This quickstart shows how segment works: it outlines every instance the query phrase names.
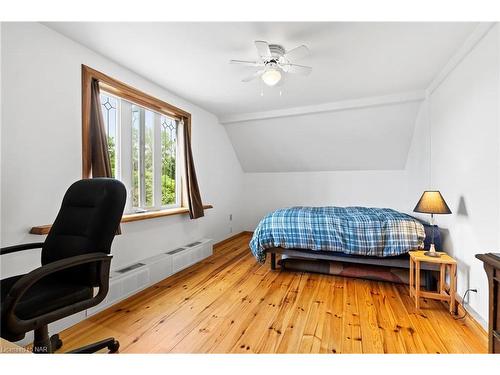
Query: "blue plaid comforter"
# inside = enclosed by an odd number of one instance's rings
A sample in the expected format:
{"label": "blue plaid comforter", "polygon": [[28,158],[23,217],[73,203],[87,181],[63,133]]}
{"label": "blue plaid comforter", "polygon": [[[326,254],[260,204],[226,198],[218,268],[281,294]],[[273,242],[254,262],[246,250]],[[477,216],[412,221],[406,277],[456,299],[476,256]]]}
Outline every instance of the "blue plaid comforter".
{"label": "blue plaid comforter", "polygon": [[386,208],[346,207],[331,207],[295,207],[276,210],[263,218],[256,229],[250,244],[251,251],[259,262],[264,262],[266,257],[266,249],[276,247],[341,252],[348,254],[383,257],[399,255],[407,252],[412,249],[423,248],[425,234],[423,225],[411,216]]}

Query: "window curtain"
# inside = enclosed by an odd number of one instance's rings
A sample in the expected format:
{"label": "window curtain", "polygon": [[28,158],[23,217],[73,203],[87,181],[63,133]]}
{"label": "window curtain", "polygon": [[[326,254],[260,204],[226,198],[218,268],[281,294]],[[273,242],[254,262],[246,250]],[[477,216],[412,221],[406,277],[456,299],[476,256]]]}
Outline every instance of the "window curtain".
{"label": "window curtain", "polygon": [[[92,178],[104,177],[109,178],[113,178],[107,142],[107,137],[105,129],[104,119],[102,113],[100,98],[99,80],[93,78],[91,82],[90,109],[90,122],[89,127],[90,133],[91,155],[91,168]],[[119,225],[115,234],[121,234],[121,229]]]}
{"label": "window curtain", "polygon": [[191,126],[189,118],[185,118],[181,119],[182,133],[182,144],[184,159],[184,172],[185,194],[185,198],[188,204],[189,214],[191,219],[199,218],[204,216],[204,210],[197,180],[191,146]]}
{"label": "window curtain", "polygon": [[113,178],[110,161],[107,144],[107,138],[105,130],[105,126],[101,108],[99,82],[97,79],[93,78],[91,82],[90,124],[91,162],[92,177],[104,177]]}

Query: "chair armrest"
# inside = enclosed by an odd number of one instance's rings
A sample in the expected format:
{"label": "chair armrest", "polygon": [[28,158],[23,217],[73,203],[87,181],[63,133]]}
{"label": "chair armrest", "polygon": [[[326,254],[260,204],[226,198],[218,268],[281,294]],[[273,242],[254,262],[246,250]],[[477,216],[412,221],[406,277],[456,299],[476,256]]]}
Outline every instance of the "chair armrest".
{"label": "chair armrest", "polygon": [[30,249],[43,248],[41,247],[45,244],[42,242],[38,242],[40,243],[30,243],[11,246],[0,248],[0,255],[2,255]]}
{"label": "chair armrest", "polygon": [[[42,266],[22,276],[12,287],[2,303],[4,308],[7,325],[14,326],[22,331],[27,328],[35,322],[45,321],[49,322],[60,319],[62,317],[72,315],[72,313],[79,311],[79,305],[65,307],[52,311],[41,316],[26,320],[20,319],[15,315],[15,309],[18,302],[31,286],[41,279],[54,273],[80,265],[97,262],[98,263],[99,287],[99,293],[91,300],[96,300],[96,304],[101,302],[107,293],[109,286],[109,272],[112,256],[101,252],[91,253],[62,259]],[[54,320],[54,315],[62,316]],[[85,301],[80,303],[82,307]]]}
{"label": "chair armrest", "polygon": [[8,294],[6,300],[10,297],[16,302],[20,299],[31,286],[41,279],[53,273],[87,263],[100,262],[106,262],[110,263],[112,256],[104,253],[96,252],[95,253],[91,253],[62,259],[54,262],[49,263],[34,270],[26,274],[22,277],[13,285]]}

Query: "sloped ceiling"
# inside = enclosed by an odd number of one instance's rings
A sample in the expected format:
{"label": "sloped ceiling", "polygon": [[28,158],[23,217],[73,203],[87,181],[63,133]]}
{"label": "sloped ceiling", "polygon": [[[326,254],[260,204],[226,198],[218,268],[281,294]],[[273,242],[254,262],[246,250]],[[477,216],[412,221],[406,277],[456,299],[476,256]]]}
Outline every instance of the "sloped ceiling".
{"label": "sloped ceiling", "polygon": [[412,136],[416,115],[420,102],[413,102],[314,114],[234,123],[225,125],[244,172],[285,172],[308,171],[363,170],[395,170],[404,168]]}
{"label": "sloped ceiling", "polygon": [[[348,106],[339,110],[335,103],[409,93],[423,92],[478,25],[477,23],[429,22],[332,22],[320,23],[280,22],[210,23],[133,23],[65,22],[46,25],[217,115],[227,131],[244,171],[249,172],[326,171],[343,170],[383,170],[404,168],[420,100],[380,103],[376,105]],[[253,60],[256,56],[253,40],[264,40],[283,45],[287,50],[304,43],[311,49],[311,56],[299,62],[313,67],[313,72],[309,77],[287,76],[282,87],[266,88],[258,79],[244,84],[240,80],[251,72],[252,68],[230,65],[229,59]],[[321,106],[335,110],[301,111],[296,108]]]}

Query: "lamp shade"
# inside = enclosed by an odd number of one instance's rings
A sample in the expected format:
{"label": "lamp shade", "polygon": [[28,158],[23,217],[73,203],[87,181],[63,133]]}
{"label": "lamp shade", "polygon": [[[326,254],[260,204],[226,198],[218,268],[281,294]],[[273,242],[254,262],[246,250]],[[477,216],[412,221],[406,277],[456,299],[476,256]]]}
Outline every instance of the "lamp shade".
{"label": "lamp shade", "polygon": [[439,191],[424,191],[421,197],[413,211],[421,213],[438,214],[451,214],[451,211],[448,206],[444,199]]}
{"label": "lamp shade", "polygon": [[278,69],[269,69],[263,73],[261,77],[264,83],[269,86],[273,86],[277,84],[281,79],[282,78],[281,74]]}

